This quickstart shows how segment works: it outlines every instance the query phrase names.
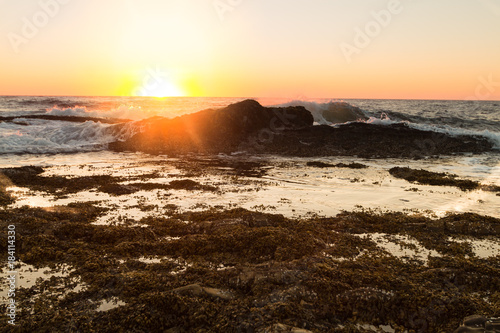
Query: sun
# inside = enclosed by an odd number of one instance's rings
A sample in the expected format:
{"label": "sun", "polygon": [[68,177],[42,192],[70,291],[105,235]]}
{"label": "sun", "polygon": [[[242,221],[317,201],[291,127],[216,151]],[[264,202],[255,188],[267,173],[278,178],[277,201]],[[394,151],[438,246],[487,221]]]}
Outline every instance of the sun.
{"label": "sun", "polygon": [[150,89],[146,90],[142,96],[146,96],[162,98],[167,97],[181,97],[185,95],[181,89],[171,82],[169,82],[165,81],[160,81],[155,85],[151,86]]}
{"label": "sun", "polygon": [[169,82],[164,82],[159,85],[158,89],[153,92],[152,96],[157,97],[181,97],[185,95],[183,91],[178,87],[174,84]]}
{"label": "sun", "polygon": [[149,70],[143,77],[141,80],[137,80],[133,86],[131,96],[152,97],[164,98],[165,97],[181,97],[187,94],[181,89],[179,85],[174,82],[173,78],[167,75],[160,71],[156,70],[155,71]]}

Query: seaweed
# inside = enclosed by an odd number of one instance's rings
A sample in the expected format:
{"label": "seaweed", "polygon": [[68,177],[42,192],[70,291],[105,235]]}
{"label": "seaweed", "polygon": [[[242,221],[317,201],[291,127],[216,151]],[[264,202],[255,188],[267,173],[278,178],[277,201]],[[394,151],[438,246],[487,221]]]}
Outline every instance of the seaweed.
{"label": "seaweed", "polygon": [[463,191],[475,190],[481,188],[481,184],[478,182],[470,180],[458,179],[458,175],[453,174],[432,172],[424,170],[418,170],[405,167],[394,167],[389,170],[389,172],[393,177],[404,179],[412,183],[416,183],[425,185],[446,186],[452,186],[460,188]]}
{"label": "seaweed", "polygon": [[368,168],[369,167],[363,164],[354,162],[349,164],[342,163],[332,164],[322,162],[314,161],[312,162],[307,162],[306,165],[309,166],[319,168],[334,168],[332,167],[339,168],[362,169]]}
{"label": "seaweed", "polygon": [[40,175],[45,171],[42,167],[34,166],[23,166],[25,167],[13,168],[8,168],[0,169],[0,173],[8,177],[13,184],[20,187],[26,187],[32,190],[39,191],[43,191],[61,196],[66,194],[75,193],[97,187],[102,184],[109,184],[119,182],[125,180],[121,177],[115,177],[108,175],[101,175],[69,178],[62,176],[44,176]]}
{"label": "seaweed", "polygon": [[[345,212],[334,217],[314,217],[306,219],[290,219],[281,215],[250,211],[242,208],[223,211],[213,209],[200,212],[174,213],[169,217],[148,217],[138,221],[136,226],[104,225],[91,224],[106,211],[95,203],[75,203],[48,209],[34,208],[7,208],[0,211],[0,229],[13,222],[17,227],[20,260],[35,267],[72,268],[66,277],[39,280],[34,287],[17,290],[19,327],[26,331],[116,331],[225,332],[279,330],[322,332],[359,331],[362,324],[390,325],[398,331],[452,331],[459,326],[463,318],[472,313],[491,317],[499,315],[500,257],[478,258],[473,255],[469,244],[448,241],[450,237],[499,238],[500,219],[472,214],[456,214],[437,219],[398,213],[378,213],[371,211]],[[358,234],[375,232],[411,236],[427,248],[438,251],[441,255],[429,257],[427,264],[393,256],[379,248],[376,243]],[[102,300],[119,299],[119,304],[106,311],[98,310]]]}
{"label": "seaweed", "polygon": [[[26,167],[0,169],[0,204],[6,205],[14,202],[5,191],[5,186],[1,185],[8,182],[21,187],[26,187],[32,190],[39,191],[43,191],[60,197],[78,192],[95,188],[102,192],[117,196],[131,194],[141,190],[166,189],[183,190],[218,191],[217,187],[209,185],[204,185],[189,179],[179,180],[173,180],[168,184],[137,182],[126,185],[120,184],[128,178],[106,175],[99,175],[69,178],[62,176],[43,176],[44,169],[36,166],[24,166]],[[151,174],[138,178],[142,179],[161,176],[158,174]],[[137,176],[131,176],[129,179],[137,179]]]}
{"label": "seaweed", "polygon": [[192,191],[195,190],[212,191],[216,191],[217,189],[216,187],[208,185],[203,185],[199,183],[189,179],[185,179],[183,180],[175,180],[170,182],[169,187],[169,188],[177,190],[188,190]]}
{"label": "seaweed", "polygon": [[7,188],[10,184],[10,180],[6,177],[0,173],[0,206],[6,206],[11,204],[15,202],[15,198],[14,200],[11,195],[6,191]]}

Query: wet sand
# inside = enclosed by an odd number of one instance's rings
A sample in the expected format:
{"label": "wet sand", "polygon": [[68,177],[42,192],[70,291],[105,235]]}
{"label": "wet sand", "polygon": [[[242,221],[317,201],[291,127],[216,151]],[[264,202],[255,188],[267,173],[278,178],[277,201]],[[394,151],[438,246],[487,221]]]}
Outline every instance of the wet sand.
{"label": "wet sand", "polygon": [[[18,237],[18,324],[23,330],[96,331],[127,330],[181,332],[275,332],[308,330],[314,332],[422,332],[453,331],[467,315],[500,316],[500,199],[492,186],[500,184],[496,164],[473,173],[470,168],[476,157],[458,157],[433,161],[379,160],[352,158],[288,158],[272,156],[186,156],[179,158],[133,154],[103,153],[82,155],[77,158],[54,158],[49,166],[33,156],[29,162],[39,167],[26,167],[28,161],[15,161],[2,171],[1,193],[11,202],[0,209],[0,227],[5,231],[8,224],[15,224]],[[428,171],[435,175],[445,172],[445,184],[428,185],[423,179],[408,180],[393,176],[389,170],[397,167]],[[470,190],[448,183],[449,178],[480,184]],[[2,252],[7,250],[2,239]]]}

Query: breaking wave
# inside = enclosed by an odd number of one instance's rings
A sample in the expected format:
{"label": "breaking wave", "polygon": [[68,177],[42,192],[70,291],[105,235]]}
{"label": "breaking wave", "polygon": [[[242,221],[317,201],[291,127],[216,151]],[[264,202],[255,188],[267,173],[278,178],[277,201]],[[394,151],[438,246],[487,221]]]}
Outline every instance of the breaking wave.
{"label": "breaking wave", "polygon": [[71,108],[61,108],[55,107],[47,111],[44,115],[57,116],[74,116],[92,118],[110,118],[132,120],[140,120],[152,117],[158,114],[155,112],[148,112],[143,110],[139,107],[123,106],[123,105],[115,109],[107,111],[101,111],[89,110],[85,107],[78,106]]}
{"label": "breaking wave", "polygon": [[384,126],[396,124],[405,124],[411,128],[424,131],[429,131],[446,134],[452,136],[469,136],[484,137],[488,139],[488,140],[493,143],[495,149],[500,149],[500,132],[492,131],[487,129],[481,130],[458,128],[448,125],[434,125],[423,123],[415,123],[408,121],[393,120],[388,117],[385,113],[380,118],[372,117],[365,121],[364,122],[375,125],[380,125]]}
{"label": "breaking wave", "polygon": [[391,111],[374,113],[363,110],[358,107],[343,101],[331,101],[323,103],[296,100],[289,102],[277,105],[278,107],[297,106],[303,106],[312,114],[316,125],[326,125],[337,126],[354,122],[363,122],[371,124],[384,126],[403,123],[412,128],[425,131],[430,131],[447,134],[453,136],[469,135],[473,136],[484,137],[491,141],[497,149],[500,149],[500,130],[498,122],[481,119],[474,120],[457,117],[425,117],[414,115],[408,115],[401,112]]}
{"label": "breaking wave", "polygon": [[[222,105],[223,101],[217,99],[204,101],[195,99],[187,101],[180,100],[166,108],[152,108],[137,106],[118,105],[126,100],[109,98],[102,109],[98,98],[38,98],[32,97],[15,100],[8,99],[3,105],[6,109],[0,115],[9,116],[15,119],[0,119],[0,153],[60,153],[101,150],[106,149],[109,143],[126,140],[142,130],[138,121],[156,116],[169,117],[211,107]],[[316,125],[340,126],[354,122],[364,122],[376,126],[384,126],[403,123],[410,127],[420,130],[437,132],[455,136],[468,135],[488,138],[500,150],[500,123],[497,104],[477,104],[482,107],[473,113],[456,112],[448,110],[449,106],[457,105],[465,109],[472,107],[465,102],[447,102],[446,108],[434,112],[428,111],[437,104],[419,106],[420,112],[409,112],[405,111],[414,101],[391,105],[391,101],[385,102],[390,108],[386,106],[374,108],[369,105],[382,102],[361,100],[348,103],[343,101],[327,100],[320,102],[295,100],[277,105],[277,107],[302,106],[312,113]],[[33,119],[30,115],[62,117],[78,117],[82,118],[73,122],[62,119]],[[131,122],[112,124],[95,118],[108,119],[133,120]],[[53,104],[40,111],[26,111],[19,107],[23,105],[35,109],[48,104]],[[185,107],[178,110],[179,105]]]}
{"label": "breaking wave", "polygon": [[325,103],[321,103],[306,101],[301,101],[298,100],[276,105],[278,107],[301,106],[305,107],[313,116],[315,124],[328,125],[348,122],[350,121],[363,120],[368,118],[361,109],[346,102],[338,101],[332,101]]}
{"label": "breaking wave", "polygon": [[76,123],[60,121],[51,121],[36,119],[26,119],[20,118],[13,122],[0,122],[0,153],[67,153],[87,151],[94,151],[106,149],[108,144],[112,142],[125,140],[137,133],[140,129],[135,123],[131,123],[111,125],[92,121],[88,121],[81,123]]}

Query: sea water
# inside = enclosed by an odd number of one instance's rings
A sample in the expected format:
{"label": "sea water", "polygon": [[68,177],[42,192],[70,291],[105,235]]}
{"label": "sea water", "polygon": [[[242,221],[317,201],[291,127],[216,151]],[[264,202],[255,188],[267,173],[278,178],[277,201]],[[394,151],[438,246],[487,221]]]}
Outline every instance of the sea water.
{"label": "sea water", "polygon": [[[155,212],[144,213],[133,207],[145,198],[161,207],[172,203],[182,210],[204,209],[217,206],[227,208],[238,206],[250,209],[260,209],[289,216],[304,216],[312,213],[328,216],[359,207],[403,211],[429,211],[438,216],[451,212],[469,212],[500,217],[500,197],[491,192],[477,191],[464,192],[456,188],[414,185],[389,175],[387,170],[397,165],[437,172],[448,172],[486,184],[500,185],[500,152],[496,150],[479,155],[468,154],[430,158],[416,161],[409,159],[380,159],[366,160],[354,157],[293,158],[274,156],[221,156],[217,158],[262,160],[270,165],[270,169],[261,180],[263,184],[258,192],[252,182],[247,185],[222,184],[224,180],[212,177],[194,179],[202,183],[218,185],[224,188],[223,193],[195,192],[176,193],[166,199],[154,191],[141,193],[125,198],[118,198],[94,191],[82,193],[62,199],[25,191],[19,188],[10,189],[18,196],[17,206],[27,205],[45,207],[77,201],[102,201],[120,208],[102,218],[101,223],[113,221],[118,215],[136,219]],[[246,98],[168,98],[120,97],[5,97],[0,97],[0,116],[5,120],[0,122],[0,168],[33,165],[45,167],[45,175],[82,176],[92,174],[106,174],[117,175],[156,171],[147,161],[158,160],[167,161],[169,156],[151,156],[140,153],[121,153],[109,151],[106,146],[113,141],[125,140],[141,130],[136,124],[140,120],[156,116],[171,118],[209,108],[221,108]],[[359,100],[343,100],[321,99],[294,101],[280,99],[256,98],[261,104],[277,106],[302,105],[312,113],[316,123],[337,126],[343,125],[326,121],[322,114],[336,110],[339,103],[347,103],[352,106],[353,115],[361,117],[358,121],[368,122],[376,126],[404,122],[411,127],[456,135],[467,134],[487,137],[496,147],[500,147],[500,102],[490,101]],[[305,165],[310,159],[330,163],[362,163],[370,167],[362,170],[336,169],[315,169]],[[28,118],[34,115],[69,117],[74,116],[85,117],[78,122]],[[94,118],[114,119],[115,124],[102,122]],[[168,171],[169,176],[176,172],[175,168]],[[277,167],[287,162],[290,167]]]}

